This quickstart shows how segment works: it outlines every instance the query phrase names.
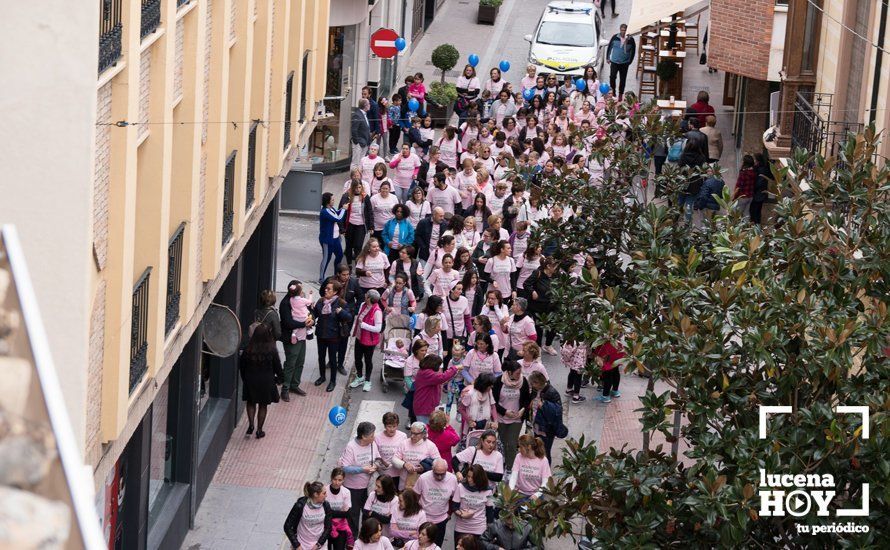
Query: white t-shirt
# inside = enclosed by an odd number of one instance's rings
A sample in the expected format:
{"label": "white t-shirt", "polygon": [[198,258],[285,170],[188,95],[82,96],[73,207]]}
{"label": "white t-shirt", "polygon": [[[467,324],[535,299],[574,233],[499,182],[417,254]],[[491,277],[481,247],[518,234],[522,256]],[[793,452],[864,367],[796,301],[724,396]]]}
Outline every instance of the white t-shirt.
{"label": "white t-shirt", "polygon": [[416,168],[417,169],[421,166],[421,160],[415,153],[410,153],[407,158],[400,154],[392,160],[397,161],[395,178],[395,185],[404,189],[410,188]]}
{"label": "white t-shirt", "polygon": [[406,204],[410,212],[408,220],[415,229],[420,220],[431,213],[431,206],[429,202],[425,200],[419,204],[418,204],[411,200],[409,200]]}
{"label": "white t-shirt", "polygon": [[389,266],[389,261],[386,255],[381,251],[374,257],[369,254],[356,263],[356,268],[365,270],[367,274],[358,278],[359,285],[363,288],[381,288],[386,286],[386,277],[385,273]]}
{"label": "white t-shirt", "polygon": [[516,265],[514,259],[509,256],[503,260],[498,256],[493,256],[485,263],[485,272],[491,275],[492,281],[497,284],[497,288],[501,293],[504,298],[509,298],[512,292],[511,275],[516,269]]}
{"label": "white t-shirt", "polygon": [[463,203],[459,192],[454,187],[448,186],[444,189],[439,189],[435,187],[429,190],[428,199],[432,207],[441,207],[446,213],[455,214],[455,205]]}
{"label": "white t-shirt", "polygon": [[354,225],[364,225],[364,216],[363,218],[364,203],[361,196],[357,196],[352,199],[351,207],[348,219],[348,223]]}

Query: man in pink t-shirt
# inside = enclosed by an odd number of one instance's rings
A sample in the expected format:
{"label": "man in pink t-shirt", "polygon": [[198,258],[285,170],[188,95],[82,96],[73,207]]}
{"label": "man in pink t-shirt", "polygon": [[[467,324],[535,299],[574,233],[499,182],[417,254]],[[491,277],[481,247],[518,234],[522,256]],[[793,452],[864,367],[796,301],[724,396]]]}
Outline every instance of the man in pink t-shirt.
{"label": "man in pink t-shirt", "polygon": [[437,529],[436,544],[440,546],[443,544],[446,528],[449,518],[450,503],[458,484],[456,476],[447,470],[447,463],[442,458],[434,461],[432,470],[421,475],[414,486],[414,490],[420,497],[421,508],[426,512],[427,520],[436,524]]}

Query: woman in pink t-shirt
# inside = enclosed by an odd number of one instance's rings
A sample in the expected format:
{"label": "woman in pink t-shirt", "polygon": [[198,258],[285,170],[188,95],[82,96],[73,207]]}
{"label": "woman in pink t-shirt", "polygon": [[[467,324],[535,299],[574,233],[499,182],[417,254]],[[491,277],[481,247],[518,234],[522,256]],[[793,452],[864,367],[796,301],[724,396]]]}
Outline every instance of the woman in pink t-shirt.
{"label": "woman in pink t-shirt", "polygon": [[438,448],[427,437],[426,425],[420,422],[411,423],[409,438],[404,441],[393,457],[393,464],[400,469],[400,487],[404,488],[408,487],[407,482],[411,475],[411,487],[415,482],[417,477],[427,469],[423,463],[426,459],[431,461],[440,458]]}
{"label": "woman in pink t-shirt", "polygon": [[418,530],[418,540],[409,541],[404,547],[403,550],[442,550],[435,542],[436,538],[436,525],[428,520],[420,526]]}
{"label": "woman in pink t-shirt", "polygon": [[472,382],[481,374],[486,373],[494,376],[498,376],[502,373],[501,363],[493,344],[491,336],[486,333],[475,334],[473,342],[474,348],[470,350],[464,362],[468,370],[465,378],[468,382]]}
{"label": "woman in pink t-shirt", "polygon": [[405,489],[398,497],[398,505],[394,507],[390,524],[390,531],[392,540],[396,546],[402,546],[409,541],[417,539],[419,527],[427,520],[425,512],[421,508],[418,494],[411,489]]}
{"label": "woman in pink t-shirt", "polygon": [[464,465],[471,467],[478,464],[485,470],[492,489],[502,480],[504,472],[504,457],[497,449],[497,432],[493,430],[486,430],[479,439],[478,444],[474,447],[468,447],[456,455],[452,461],[459,483],[464,481],[461,471]]}
{"label": "woman in pink t-shirt", "polygon": [[537,340],[537,334],[534,321],[530,316],[526,314],[527,306],[527,299],[518,297],[514,299],[511,309],[512,313],[508,323],[508,335],[511,349],[518,353],[522,351],[524,343]]}
{"label": "woman in pink t-shirt", "polygon": [[395,481],[391,476],[384,474],[377,478],[375,482],[375,489],[368,497],[363,508],[365,514],[365,518],[371,517],[377,519],[380,523],[384,525],[384,535],[389,536],[388,528],[394,509],[398,507],[397,490]]}
{"label": "woman in pink t-shirt", "polygon": [[509,311],[506,305],[503,304],[503,296],[501,291],[496,289],[489,289],[486,293],[486,303],[482,308],[480,314],[488,318],[497,338],[497,343],[494,349],[501,355],[507,343],[507,338],[504,332],[504,328],[507,324],[509,320]]}
{"label": "woman in pink t-shirt", "polygon": [[541,348],[535,341],[528,341],[523,344],[519,353],[521,369],[524,376],[528,377],[531,373],[536,371],[542,373],[549,381],[549,374],[545,367],[541,361]]}
{"label": "woman in pink t-shirt", "polygon": [[323,483],[317,481],[304,484],[304,496],[297,500],[287,516],[284,526],[284,531],[293,548],[299,548],[303,550],[317,550],[326,546],[330,535],[331,527],[332,511],[330,506],[326,501],[327,491]]}
{"label": "woman in pink t-shirt", "polygon": [[341,549],[354,544],[354,534],[348,524],[348,513],[351,506],[351,491],[342,485],[346,474],[342,468],[336,467],[331,471],[330,483],[327,488],[327,494],[326,501],[331,509],[332,517],[330,539],[331,546],[335,549]]}
{"label": "woman in pink t-shirt", "polygon": [[[392,464],[392,458],[403,442],[407,439],[407,435],[403,432],[399,430],[400,420],[398,414],[392,412],[388,412],[383,415],[382,420],[384,431],[375,435],[375,442],[378,447],[381,459],[387,464]],[[391,465],[390,468],[381,472],[394,477],[398,477],[399,473],[398,469]]]}
{"label": "woman in pink t-shirt", "polygon": [[350,490],[351,502],[349,513],[350,526],[355,534],[358,530],[359,522],[362,508],[367,498],[368,486],[371,474],[377,471],[376,462],[380,460],[380,453],[375,441],[376,426],[370,422],[361,422],[357,427],[357,436],[349,441],[338,460],[338,466],[344,469],[346,476],[343,485]]}
{"label": "woman in pink t-shirt", "polygon": [[526,499],[537,498],[541,488],[546,485],[547,481],[552,475],[549,462],[546,458],[546,451],[542,439],[526,434],[519,437],[519,453],[516,457],[512,468],[509,486],[523,495]]}
{"label": "woman in pink t-shirt", "polygon": [[468,470],[466,478],[463,483],[459,484],[452,498],[452,510],[455,517],[454,530],[454,537],[457,541],[464,535],[468,534],[479,536],[484,532],[487,526],[487,509],[490,504],[490,498],[493,492],[489,485],[489,480],[486,472],[482,465],[476,463]]}
{"label": "woman in pink t-shirt", "polygon": [[358,539],[355,543],[353,550],[395,550],[389,538],[383,535],[383,528],[380,522],[373,518],[368,518],[363,521]]}
{"label": "woman in pink t-shirt", "polygon": [[386,289],[387,284],[386,279],[386,273],[390,263],[386,255],[381,249],[379,241],[375,238],[370,238],[356,259],[355,272],[358,277],[359,286],[365,291],[371,289],[376,289],[381,295]]}
{"label": "woman in pink t-shirt", "polygon": [[516,265],[515,261],[511,256],[511,245],[505,240],[501,240],[493,244],[491,250],[492,256],[485,264],[485,272],[490,274],[492,282],[492,288],[500,291],[505,298],[510,298],[513,294],[513,290],[511,278],[516,269]]}

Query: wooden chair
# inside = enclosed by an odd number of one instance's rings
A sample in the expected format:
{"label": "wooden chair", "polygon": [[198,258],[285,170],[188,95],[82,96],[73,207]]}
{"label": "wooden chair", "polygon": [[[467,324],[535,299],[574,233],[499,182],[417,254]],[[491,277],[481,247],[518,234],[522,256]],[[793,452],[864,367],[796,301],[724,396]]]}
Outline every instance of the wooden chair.
{"label": "wooden chair", "polygon": [[656,67],[654,65],[649,65],[643,66],[639,80],[638,97],[641,102],[643,99],[644,95],[651,95],[653,98],[657,97],[657,80]]}
{"label": "wooden chair", "polygon": [[647,44],[642,46],[638,58],[637,71],[637,78],[640,79],[646,67],[653,67],[657,65],[656,61],[658,53],[655,44]]}
{"label": "wooden chair", "polygon": [[699,47],[700,36],[699,32],[700,28],[699,26],[701,14],[698,14],[694,20],[687,20],[685,25],[686,37],[686,46],[687,50],[695,48],[697,56],[700,52]]}

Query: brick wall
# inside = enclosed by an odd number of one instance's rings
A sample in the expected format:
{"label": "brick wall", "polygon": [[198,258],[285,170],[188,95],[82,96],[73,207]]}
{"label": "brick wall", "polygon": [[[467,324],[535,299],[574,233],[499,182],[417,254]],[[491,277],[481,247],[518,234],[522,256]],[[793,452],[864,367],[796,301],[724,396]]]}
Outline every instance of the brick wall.
{"label": "brick wall", "polygon": [[174,98],[178,98],[182,96],[183,92],[184,50],[184,18],[180,18],[176,24],[175,39],[174,82]]}
{"label": "brick wall", "polygon": [[138,135],[140,139],[148,133],[149,128],[148,124],[150,112],[151,78],[151,48],[147,48],[141,55],[140,64],[139,110],[139,122],[143,124],[138,125]]}
{"label": "brick wall", "polygon": [[101,457],[101,412],[104,353],[106,290],[106,282],[103,280],[99,282],[93,302],[90,320],[89,353],[86,422],[86,443],[85,448],[86,462],[95,466]]}
{"label": "brick wall", "polygon": [[210,89],[209,91],[212,45],[212,28],[213,24],[212,17],[212,0],[207,0],[205,27],[205,50],[204,55],[203,78],[202,120],[202,136],[201,140],[202,144],[206,143],[208,130],[209,113],[210,103]]}
{"label": "brick wall", "polygon": [[[108,202],[110,186],[111,144],[111,133],[112,127],[108,125],[97,125],[95,140],[93,204],[93,243],[94,259],[99,270],[103,270],[107,262],[109,222]],[[112,92],[111,84],[107,83],[97,92],[97,123],[111,123]]]}
{"label": "brick wall", "polygon": [[[720,70],[760,80],[767,80],[775,0],[711,0],[708,45],[708,66]],[[700,33],[703,39],[704,28],[700,28]]]}

